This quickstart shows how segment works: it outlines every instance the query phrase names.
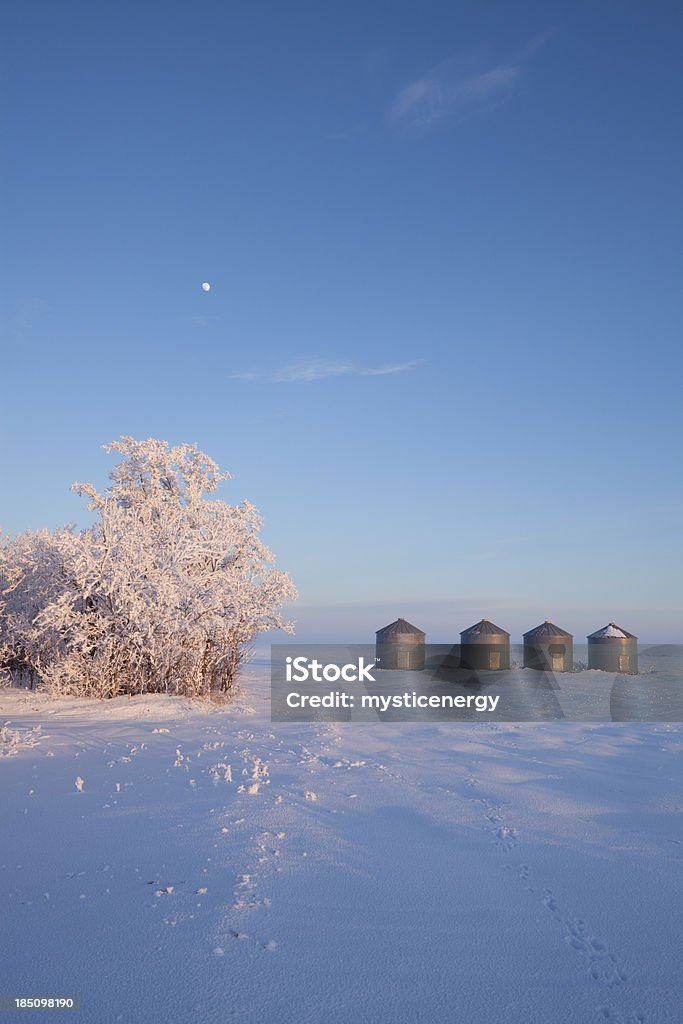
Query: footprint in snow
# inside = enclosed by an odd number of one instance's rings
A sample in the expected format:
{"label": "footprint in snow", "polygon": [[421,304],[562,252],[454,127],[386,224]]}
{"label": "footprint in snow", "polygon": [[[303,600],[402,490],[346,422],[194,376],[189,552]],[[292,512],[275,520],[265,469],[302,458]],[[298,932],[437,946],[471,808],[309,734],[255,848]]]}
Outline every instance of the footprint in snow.
{"label": "footprint in snow", "polygon": [[612,1010],[609,1006],[604,1006],[600,1008],[600,1020],[610,1022],[610,1024],[645,1024],[645,1018],[644,1014],[637,1012],[630,1013],[627,1018],[617,1011]]}
{"label": "footprint in snow", "polygon": [[496,840],[501,849],[506,852],[514,848],[518,843],[517,833],[516,833],[515,829],[507,826],[500,826],[495,832]]}
{"label": "footprint in snow", "polygon": [[[541,900],[546,909],[563,925],[565,932],[564,940],[568,947],[580,954],[587,963],[589,977],[609,988],[613,988],[627,981],[629,976],[621,966],[616,955],[610,952],[603,941],[589,934],[585,922],[562,910],[553,894],[550,890],[544,890]],[[626,1024],[632,1024],[629,1020]]]}

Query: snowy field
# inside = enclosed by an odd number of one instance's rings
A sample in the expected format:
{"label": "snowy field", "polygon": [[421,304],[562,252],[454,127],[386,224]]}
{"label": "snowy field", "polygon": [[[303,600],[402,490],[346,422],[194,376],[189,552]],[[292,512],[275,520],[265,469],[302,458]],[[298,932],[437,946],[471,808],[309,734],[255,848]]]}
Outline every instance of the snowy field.
{"label": "snowy field", "polygon": [[[61,1015],[84,1024],[155,1022],[262,1022],[268,1024],[674,1024],[681,1021],[679,910],[682,842],[682,726],[674,724],[390,722],[270,724],[267,668],[256,665],[245,672],[242,691],[227,708],[192,704],[181,698],[123,698],[103,703],[72,699],[53,704],[25,690],[0,690],[0,793],[2,798],[0,995],[81,997],[81,1010]],[[55,1013],[36,1011],[31,1020],[55,1020]]]}

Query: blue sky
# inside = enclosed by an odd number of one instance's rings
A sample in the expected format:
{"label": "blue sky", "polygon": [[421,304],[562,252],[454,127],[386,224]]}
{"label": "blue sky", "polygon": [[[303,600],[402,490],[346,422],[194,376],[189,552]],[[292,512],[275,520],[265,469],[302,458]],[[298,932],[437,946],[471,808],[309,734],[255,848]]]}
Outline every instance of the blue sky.
{"label": "blue sky", "polygon": [[581,636],[613,618],[648,640],[683,641],[681,421],[681,9],[676,3],[232,3],[28,2],[4,13],[1,84],[6,97],[2,284],[1,525],[9,531],[88,519],[69,483],[86,479],[104,487],[109,464],[99,445],[122,434],[196,442],[236,478],[221,491],[225,500],[251,499],[265,515],[264,537],[298,584],[301,637],[358,640],[401,613],[442,642],[484,614],[517,634],[549,616]]}

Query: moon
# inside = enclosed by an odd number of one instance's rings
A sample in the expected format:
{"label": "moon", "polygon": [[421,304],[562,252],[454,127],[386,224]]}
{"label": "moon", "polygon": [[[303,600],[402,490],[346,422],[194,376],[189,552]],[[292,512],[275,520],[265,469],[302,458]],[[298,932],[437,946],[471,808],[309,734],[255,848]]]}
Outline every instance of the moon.
{"label": "moon", "polygon": [[202,290],[205,292],[209,292],[211,288],[211,284],[208,282],[203,282],[201,286]]}

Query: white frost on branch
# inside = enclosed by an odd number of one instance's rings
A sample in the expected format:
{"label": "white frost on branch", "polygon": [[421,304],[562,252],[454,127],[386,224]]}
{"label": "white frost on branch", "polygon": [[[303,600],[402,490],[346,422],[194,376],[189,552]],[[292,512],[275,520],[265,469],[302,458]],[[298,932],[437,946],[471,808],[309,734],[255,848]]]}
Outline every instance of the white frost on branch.
{"label": "white frost on branch", "polygon": [[196,696],[230,688],[238,666],[246,659],[255,635],[272,629],[293,630],[280,614],[283,602],[297,596],[288,574],[273,568],[273,556],[258,537],[263,520],[248,501],[236,506],[208,497],[228,475],[220,472],[216,463],[192,445],[170,447],[165,441],[124,438],[103,447],[122,456],[111,474],[111,485],[103,495],[89,484],[74,484],[98,516],[95,526],[77,533],[72,529],[0,539],[0,658],[35,671],[51,692],[107,697],[122,694],[164,692]]}

